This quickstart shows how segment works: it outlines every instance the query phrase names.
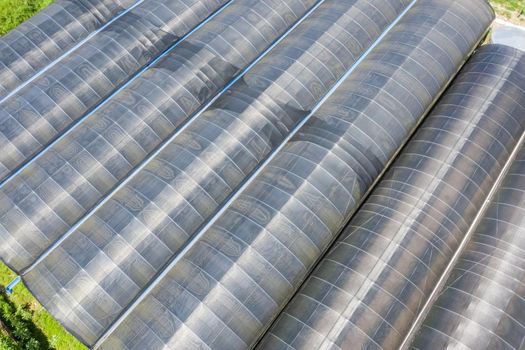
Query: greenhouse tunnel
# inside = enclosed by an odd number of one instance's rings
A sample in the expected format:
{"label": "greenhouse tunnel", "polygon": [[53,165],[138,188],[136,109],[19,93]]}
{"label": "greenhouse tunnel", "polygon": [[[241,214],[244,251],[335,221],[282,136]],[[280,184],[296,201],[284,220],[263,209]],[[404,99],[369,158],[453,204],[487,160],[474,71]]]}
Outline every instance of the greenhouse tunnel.
{"label": "greenhouse tunnel", "polygon": [[119,15],[126,12],[140,0],[57,0],[31,18],[0,38],[0,101],[5,98],[30,79],[60,59],[63,54],[80,44],[92,34],[106,25]]}
{"label": "greenhouse tunnel", "polygon": [[207,19],[229,1],[226,0],[146,0],[126,13],[87,41],[33,81],[0,103],[0,147],[3,151],[0,155],[0,179],[5,179],[33,157],[40,150],[70,128],[84,116],[98,106],[117,89],[134,77],[144,67]]}
{"label": "greenhouse tunnel", "polygon": [[[342,2],[332,0],[323,2],[281,42],[249,70],[208,108],[175,137],[125,184],[92,213],[61,242],[50,250],[25,273],[25,282],[43,304],[76,335],[90,345],[97,340],[143,291],[193,234],[212,217],[226,199],[263,160],[282,143],[292,128],[304,118],[366,50],[399,15],[408,5],[404,0],[392,0],[382,9],[378,6],[383,0]],[[34,236],[22,242],[31,243],[42,237],[44,245],[51,241],[32,232]],[[238,14],[245,13],[245,7],[239,6]],[[298,1],[286,1],[289,6]]]}
{"label": "greenhouse tunnel", "polygon": [[[278,314],[314,264],[341,229],[372,181],[395,153],[483,36],[493,17],[488,5],[481,7],[479,1],[444,1],[437,4],[431,1],[418,1],[380,41],[348,77],[278,153],[245,183],[244,191],[238,192],[210,225],[205,226],[155,281],[146,292],[110,330],[98,345],[105,349],[122,348],[141,349],[210,347],[216,349],[240,349],[252,347]],[[378,143],[373,147],[371,141],[347,124],[367,119],[351,108],[359,98],[363,102],[357,105],[365,116],[369,111],[377,123],[362,123]],[[320,130],[326,130],[325,135],[313,131],[325,117],[327,121]],[[348,137],[331,135],[328,131],[337,132],[348,129]],[[357,183],[357,171],[365,174],[361,184]],[[409,90],[412,95],[399,91],[401,86]],[[450,30],[459,27],[464,36]],[[441,40],[442,50],[434,43]],[[429,62],[429,52],[435,59]],[[362,92],[368,92],[370,96],[361,96]],[[413,110],[407,115],[406,106]],[[361,89],[366,82],[370,88]],[[335,110],[342,112],[333,116]]]}
{"label": "greenhouse tunnel", "polygon": [[[80,123],[67,135],[46,150],[21,172],[12,177],[0,187],[0,200],[5,203],[2,213],[15,224],[0,224],[0,230],[14,239],[5,239],[0,246],[1,255],[6,263],[16,270],[22,272],[27,269],[58,240],[67,234],[93,211],[98,203],[112,193],[134,174],[134,170],[151,159],[157,150],[166,143],[173,134],[189,124],[191,117],[201,110],[212,97],[224,91],[234,77],[292,25],[306,14],[307,10],[314,4],[314,0],[296,0],[284,2],[273,0],[244,0],[236,2],[194,33],[98,110]],[[38,202],[27,205],[28,198],[38,198]],[[262,17],[272,6],[276,10]],[[232,46],[238,46],[237,51],[228,51]],[[28,232],[27,227],[34,228]]]}
{"label": "greenhouse tunnel", "polygon": [[[439,294],[424,322],[419,329],[410,349],[425,349],[428,343],[437,348],[503,349],[523,349],[525,344],[525,148],[523,137],[517,149],[517,154],[497,191],[472,234],[458,260],[454,265],[443,290]],[[523,121],[525,110],[523,102],[525,98],[525,53],[508,47],[496,46],[483,47],[477,55],[484,58],[478,58],[480,67],[501,65],[488,71],[494,73],[501,73],[497,76],[491,75],[484,78],[478,77],[486,87],[487,92],[496,87],[497,93],[490,100],[494,105],[487,114],[507,112],[517,119]],[[494,111],[498,106],[502,111]]]}
{"label": "greenhouse tunnel", "polygon": [[495,350],[525,349],[525,52],[501,45],[484,44],[496,14],[487,0],[57,0],[0,40],[0,259],[18,275],[5,289],[8,295],[21,280],[39,303],[74,336],[89,348],[111,350],[212,349],[216,350],[267,349]]}
{"label": "greenhouse tunnel", "polygon": [[405,338],[410,336],[410,329],[441,276],[469,230],[510,157],[525,130],[524,107],[517,102],[525,98],[525,81],[520,73],[525,67],[522,63],[516,71],[516,58],[498,47],[490,46],[482,49],[471,58],[437,106],[432,111],[364,204],[352,219],[340,237],[263,340],[261,348],[273,349],[334,348],[400,349]]}

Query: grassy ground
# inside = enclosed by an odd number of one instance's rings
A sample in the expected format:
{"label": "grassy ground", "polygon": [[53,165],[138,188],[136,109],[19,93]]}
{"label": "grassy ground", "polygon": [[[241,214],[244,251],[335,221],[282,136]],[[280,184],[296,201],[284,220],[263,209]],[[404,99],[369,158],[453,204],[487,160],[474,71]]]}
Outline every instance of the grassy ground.
{"label": "grassy ground", "polygon": [[489,0],[496,11],[497,15],[515,24],[525,26],[525,0]]}
{"label": "grassy ground", "polygon": [[[14,294],[8,297],[4,294],[0,295],[0,350],[23,349],[33,350],[42,349],[69,350],[85,350],[86,348],[71,335],[65,331],[63,327],[46,311],[42,307],[32,296],[21,282],[15,288]],[[28,328],[31,336],[39,342],[38,346],[28,347],[25,341],[17,341],[16,347],[10,347],[8,341],[15,339],[16,342],[17,337],[12,327],[7,326],[4,317],[14,313],[9,309],[14,309],[16,314],[18,314],[29,323],[26,328]],[[0,286],[4,286],[10,282],[16,275],[0,262]]]}
{"label": "grassy ground", "polygon": [[35,13],[52,2],[54,0],[0,0],[0,35],[4,34],[22,22],[29,18]]}

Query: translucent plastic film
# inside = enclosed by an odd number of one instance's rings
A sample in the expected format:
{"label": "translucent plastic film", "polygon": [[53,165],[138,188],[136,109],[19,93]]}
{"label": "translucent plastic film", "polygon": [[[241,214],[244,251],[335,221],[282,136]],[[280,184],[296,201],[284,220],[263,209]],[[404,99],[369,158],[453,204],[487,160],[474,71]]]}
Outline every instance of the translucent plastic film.
{"label": "translucent plastic film", "polygon": [[37,78],[0,104],[0,179],[3,179],[32,158],[39,151],[103,101],[137,73],[145,66],[229,1],[227,0],[146,0],[122,16],[87,41]]}
{"label": "translucent plastic film", "polygon": [[[223,95],[172,140],[128,182],[90,216],[26,275],[28,285],[39,299],[56,317],[85,342],[91,345],[143,291],[193,234],[208,221],[234,191],[265,158],[282,143],[293,127],[306,116],[345,72],[406,6],[404,1],[391,0],[386,7],[384,1],[341,1],[330,0],[323,3],[267,55],[253,67]],[[271,7],[280,9],[273,16],[287,13],[286,5],[295,12],[306,11],[305,1],[272,2]],[[216,49],[234,57],[243,51],[240,40]],[[52,242],[54,224],[50,226],[50,236],[39,234],[23,242]],[[261,9],[261,15],[269,9],[260,1],[250,6]],[[246,13],[246,7],[238,7],[238,15]],[[153,335],[149,341],[157,341]],[[248,30],[239,28],[243,34]]]}
{"label": "translucent plastic film", "polygon": [[[522,74],[515,74],[516,58],[502,50],[482,49],[468,63],[381,181],[327,254],[274,326],[264,345],[269,348],[338,348],[399,349],[401,342],[409,335],[410,328],[466,235],[525,129],[524,108],[518,101],[523,101],[525,84]],[[436,341],[425,340],[422,349],[443,349]]]}
{"label": "translucent plastic film", "polygon": [[[163,277],[136,306],[111,334],[102,347],[107,348],[150,349],[208,347],[216,349],[242,349],[252,347],[296,290],[315,262],[340,230],[355,207],[356,198],[365,193],[358,182],[371,185],[371,180],[394,154],[441,91],[482,36],[493,16],[483,1],[419,1],[413,7],[314,115],[231,204],[211,227],[192,240]],[[378,145],[362,134],[358,128],[364,128]],[[317,127],[317,139],[311,132]],[[357,171],[365,178],[358,180]],[[401,86],[408,92],[398,92]],[[366,172],[357,166],[368,167]]]}
{"label": "translucent plastic film", "polygon": [[0,100],[4,97],[57,59],[68,50],[72,48],[136,2],[138,0],[57,0],[31,18],[0,38]]}
{"label": "translucent plastic film", "polygon": [[[522,144],[517,156],[494,196],[489,206],[451,273],[443,291],[439,294],[412,344],[411,349],[471,349],[482,350],[503,349],[508,350],[523,349],[525,345],[525,148]],[[493,90],[493,95],[483,102],[484,94],[470,94],[466,98],[487,107],[487,115],[496,120],[495,114],[507,112],[521,122],[525,113],[524,107],[525,95],[525,53],[507,47],[491,45],[482,48],[473,61],[479,64],[477,79],[471,79],[484,85],[486,90]]]}
{"label": "translucent plastic film", "polygon": [[4,205],[0,212],[17,224],[0,224],[0,237],[13,237],[0,241],[0,257],[13,268],[20,271],[28,267],[55,241],[69,230],[148,157],[212,97],[223,89],[246,66],[308,11],[315,0],[276,1],[241,0],[236,2],[193,34],[89,117],[77,125],[74,130],[48,149],[21,172],[8,180],[0,189],[0,200]]}

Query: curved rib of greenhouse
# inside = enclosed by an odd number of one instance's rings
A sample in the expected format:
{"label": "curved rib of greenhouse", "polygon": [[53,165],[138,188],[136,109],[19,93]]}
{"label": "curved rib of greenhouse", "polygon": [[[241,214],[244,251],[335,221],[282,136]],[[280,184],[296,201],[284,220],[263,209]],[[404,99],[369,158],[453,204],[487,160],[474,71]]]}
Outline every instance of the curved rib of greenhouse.
{"label": "curved rib of greenhouse", "polygon": [[21,276],[25,284],[46,309],[85,345],[105,349],[362,349],[521,349],[525,338],[525,298],[522,230],[525,193],[525,53],[503,46],[482,44],[495,14],[486,0],[104,0],[58,1],[0,40],[0,258]]}

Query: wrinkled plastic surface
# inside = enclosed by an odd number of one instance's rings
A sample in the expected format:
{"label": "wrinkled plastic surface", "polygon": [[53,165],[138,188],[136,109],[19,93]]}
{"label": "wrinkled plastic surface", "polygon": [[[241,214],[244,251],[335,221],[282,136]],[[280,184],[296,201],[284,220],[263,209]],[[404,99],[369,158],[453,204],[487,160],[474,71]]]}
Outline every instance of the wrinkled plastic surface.
{"label": "wrinkled plastic surface", "polygon": [[[513,64],[511,58],[482,48],[468,63],[381,181],[312,275],[273,328],[267,344],[272,349],[287,347],[271,346],[284,342],[297,349],[315,347],[384,349],[398,349],[427,299],[473,223],[496,180],[525,129],[524,107],[517,102],[524,99],[525,80],[518,74],[511,74]],[[434,341],[424,340],[422,349],[443,349]]]}
{"label": "wrinkled plastic surface", "polygon": [[15,28],[0,38],[0,100],[36,74],[42,69],[57,59],[68,50],[108,22],[121,12],[133,5],[137,0],[57,0],[31,18]]}
{"label": "wrinkled plastic surface", "polygon": [[[503,349],[508,350],[523,349],[525,345],[525,149],[523,144],[517,156],[490,203],[480,222],[453,269],[443,290],[433,305],[411,346],[412,349],[471,349],[482,350]],[[478,75],[474,71],[472,81],[482,84],[487,91],[494,89],[494,94],[486,100],[480,100],[484,94],[478,94],[471,91],[467,99],[478,104],[475,108],[486,108],[486,114],[496,120],[502,120],[497,115],[506,113],[522,122],[525,115],[525,53],[503,46],[490,45],[482,48],[473,61],[479,64]]]}
{"label": "wrinkled plastic surface", "polygon": [[0,107],[0,179],[3,179],[31,158],[38,152],[100,103],[113,92],[179,39],[225,4],[228,0],[147,0],[131,10],[102,30],[64,58],[60,62],[3,102]]}
{"label": "wrinkled plastic surface", "polygon": [[[143,289],[147,287],[152,279],[185,243],[216,211],[229,196],[272,150],[280,145],[293,127],[304,118],[365,50],[404,8],[404,0],[393,0],[381,10],[369,1],[330,1],[324,3],[276,47],[170,143],[130,181],[30,272],[26,276],[26,283],[43,304],[63,323],[86,343],[91,345]],[[142,346],[150,349],[160,345],[153,334]],[[297,11],[305,11],[306,7],[296,0],[285,3]],[[235,47],[241,43],[221,47],[227,55],[236,55]],[[238,13],[246,14],[246,9],[241,7]],[[261,14],[268,10],[260,7]],[[287,12],[283,6],[281,14]]]}
{"label": "wrinkled plastic surface", "polygon": [[[109,337],[102,347],[107,349],[120,348],[137,349],[184,348],[209,347],[216,349],[242,349],[252,347],[287,302],[315,262],[340,230],[355,207],[356,200],[364,194],[364,187],[378,173],[415,126],[417,121],[458,69],[485,31],[492,18],[490,10],[478,1],[420,1],[394,28],[316,113],[209,229],[196,239],[157,286],[147,295]],[[364,180],[358,179],[357,172],[364,175]],[[374,140],[361,132],[362,127]],[[412,93],[400,91],[400,85]]]}
{"label": "wrinkled plastic surface", "polygon": [[[296,0],[284,2],[276,0],[241,0],[232,5],[193,34],[88,118],[76,126],[74,130],[59,142],[48,149],[26,169],[8,181],[0,190],[0,199],[4,204],[2,212],[8,218],[16,218],[16,225],[1,224],[0,229],[0,257],[13,268],[20,271],[29,266],[52,244],[69,230],[151,153],[213,96],[226,86],[240,70],[246,66],[282,34],[314,4],[315,0]],[[28,198],[39,198],[33,204],[27,205]]]}

